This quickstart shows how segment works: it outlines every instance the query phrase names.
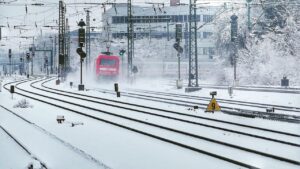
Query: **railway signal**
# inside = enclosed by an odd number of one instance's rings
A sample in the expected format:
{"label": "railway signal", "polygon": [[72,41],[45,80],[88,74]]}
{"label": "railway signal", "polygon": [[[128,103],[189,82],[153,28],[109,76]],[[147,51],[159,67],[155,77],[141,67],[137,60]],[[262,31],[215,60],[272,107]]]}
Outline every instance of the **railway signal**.
{"label": "railway signal", "polygon": [[12,100],[13,98],[13,93],[15,93],[15,87],[16,86],[12,85],[10,87],[10,92],[12,95]]}
{"label": "railway signal", "polygon": [[175,32],[176,42],[173,46],[176,50],[177,51],[178,63],[178,80],[176,80],[176,85],[178,89],[181,89],[183,85],[182,82],[180,75],[181,74],[180,67],[180,54],[183,53],[183,49],[180,45],[180,43],[182,39],[182,25],[181,23],[177,23],[175,26]]}
{"label": "railway signal", "polygon": [[132,71],[134,74],[138,73],[138,70],[137,66],[134,65],[132,69]]}
{"label": "railway signal", "polygon": [[29,67],[30,57],[30,53],[28,52],[26,53],[27,67],[27,78],[29,78]]}
{"label": "railway signal", "polygon": [[78,42],[78,46],[79,46],[76,51],[80,56],[80,83],[78,87],[79,92],[84,90],[84,86],[82,82],[82,63],[85,57],[86,57],[86,53],[82,50],[82,47],[84,47],[85,39],[85,29],[82,27],[86,26],[86,25],[83,20],[82,18],[78,24],[78,26],[80,26],[79,30],[78,31],[78,35],[79,39]]}
{"label": "railway signal", "polygon": [[34,36],[33,38],[33,46],[29,48],[29,49],[31,53],[31,74],[33,77],[33,57],[34,59],[36,49],[34,45]]}
{"label": "railway signal", "polygon": [[122,49],[119,51],[119,55],[123,57],[124,53],[125,55],[126,50]]}
{"label": "railway signal", "polygon": [[234,42],[235,42],[235,41],[237,37],[238,24],[237,19],[239,18],[235,15],[233,15],[230,17],[231,21],[231,41]]}
{"label": "railway signal", "polygon": [[81,58],[82,59],[84,59],[86,57],[86,53],[83,51],[81,47],[79,47],[79,49],[78,47],[76,51],[77,53]]}
{"label": "railway signal", "polygon": [[85,29],[82,27],[86,26],[85,22],[83,20],[82,18],[78,24],[79,27],[80,25],[80,28],[78,30],[78,42],[80,47],[84,47],[85,41]]}
{"label": "railway signal", "polygon": [[29,60],[30,58],[30,53],[28,51],[26,54],[26,59]]}
{"label": "railway signal", "polygon": [[12,55],[12,50],[10,49],[9,48],[8,55],[10,59]]}
{"label": "railway signal", "polygon": [[15,93],[15,90],[14,85],[11,85],[10,88],[10,93]]}
{"label": "railway signal", "polygon": [[79,28],[78,33],[78,40],[80,47],[84,47],[85,39],[85,29],[83,28]]}
{"label": "railway signal", "polygon": [[175,26],[176,34],[175,32],[176,42],[180,42],[182,38],[182,24],[181,23],[177,23]]}
{"label": "railway signal", "polygon": [[286,87],[286,89],[289,85],[289,78],[288,80],[286,76],[284,76],[282,80],[281,78],[281,85],[282,87]]}
{"label": "railway signal", "polygon": [[175,44],[174,42],[173,48],[174,46],[175,50],[179,52],[179,53],[183,53],[183,49],[177,41]]}
{"label": "railway signal", "polygon": [[115,83],[114,85],[114,89],[118,98],[119,97],[121,96],[119,89],[118,83]]}
{"label": "railway signal", "polygon": [[115,93],[116,92],[120,91],[119,90],[118,83],[115,83],[114,86]]}

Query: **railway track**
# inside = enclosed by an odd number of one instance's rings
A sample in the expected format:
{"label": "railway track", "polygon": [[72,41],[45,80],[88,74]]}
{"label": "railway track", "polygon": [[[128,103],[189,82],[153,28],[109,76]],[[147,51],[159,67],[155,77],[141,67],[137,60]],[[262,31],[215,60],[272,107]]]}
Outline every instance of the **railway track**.
{"label": "railway track", "polygon": [[[63,100],[58,100],[60,101],[69,104],[75,105],[86,108],[92,110],[107,114],[121,118],[148,125],[154,127],[174,132],[191,137],[204,140],[215,143],[245,151],[258,154],[264,156],[282,161],[288,161],[293,164],[298,165],[300,164],[299,162],[283,158],[269,154],[268,154],[245,148],[245,147],[238,146],[215,140],[203,137],[200,136],[170,128],[165,127],[160,125],[154,124],[147,122],[128,117],[124,116],[122,116],[105,111],[86,106],[76,104],[68,102]],[[60,106],[58,107],[60,107],[80,114],[91,118],[95,118],[98,120],[118,126],[145,135],[164,141],[192,150],[198,152],[212,156],[229,162],[230,159],[225,158],[221,156],[212,154],[209,152],[197,149],[197,148],[170,140],[165,138],[156,136],[150,133],[146,133],[143,131],[139,130],[126,126],[116,123],[102,119],[99,119],[99,117],[92,116],[67,108]],[[33,94],[48,98],[50,96],[43,96],[40,94],[28,91],[18,88],[20,90]],[[59,93],[56,92],[54,93],[63,96],[70,97],[74,98],[76,96],[72,96]],[[41,90],[43,89],[37,89],[39,88],[33,86],[33,84],[40,82],[38,81],[31,83],[31,86],[35,88],[36,89]],[[91,102],[91,100],[80,98],[77,97],[77,99]],[[238,162],[236,161],[235,161],[231,159],[231,162]],[[50,92],[45,90],[44,90],[44,92]],[[124,107],[122,108],[126,109],[128,108]],[[51,99],[55,99],[53,98],[50,97]],[[137,110],[132,110],[135,111],[139,111]],[[300,146],[298,145],[293,145],[296,146]],[[44,101],[42,100],[42,102],[46,102]],[[171,117],[166,117],[169,118]]]}
{"label": "railway track", "polygon": [[[289,111],[295,112],[299,112],[300,114],[300,107],[287,106],[270,104],[258,103],[244,101],[234,100],[222,99],[218,98],[218,102],[223,103],[228,103],[241,105],[246,106],[251,106],[259,108],[264,108],[273,107],[278,110]],[[190,95],[180,94],[171,93],[161,92],[152,91],[144,90],[134,90],[130,89],[131,91],[143,93],[154,94],[164,96],[168,96],[184,98],[196,100],[203,100],[210,101],[211,98],[207,97],[194,96]]]}
{"label": "railway track", "polygon": [[[19,92],[16,92],[16,94],[44,103],[63,109],[83,116],[89,118],[102,122],[110,124],[114,126],[118,127],[137,133],[153,138],[158,140],[178,146],[182,148],[196,152],[210,156],[220,160],[222,160],[244,168],[250,168],[257,169],[257,167],[244,163],[228,158],[219,155],[206,151],[178,142],[162,137],[140,130],[124,125],[114,122],[103,119],[98,117],[83,113],[79,111],[74,110],[74,107],[70,108],[49,102],[44,100],[45,99],[40,99],[36,97],[37,96],[41,96],[41,94],[36,93],[22,89],[17,87],[20,84],[25,82],[20,82],[16,84],[16,90],[17,89],[21,91],[35,95],[35,96],[30,96]],[[42,96],[42,97],[55,100],[59,100],[61,102],[65,102],[66,104],[66,101],[60,100],[56,98],[52,98],[48,96]],[[82,107],[86,107],[81,105],[73,103],[73,105],[76,105]],[[8,89],[5,84],[4,87],[7,91]]]}
{"label": "railway track", "polygon": [[39,163],[42,168],[40,169],[48,169],[45,163],[43,162],[38,158],[27,148],[25,148],[27,147],[23,145],[17,138],[1,125],[0,124],[0,129],[4,131],[19,147],[23,150],[34,160],[38,162],[39,162]]}
{"label": "railway track", "polygon": [[[296,94],[300,94],[300,88],[292,87],[286,87],[288,88],[282,87],[265,87],[259,86],[255,87],[251,86],[238,86],[233,88],[234,90],[249,91],[266,92],[283,93]],[[203,88],[220,89],[228,89],[228,86],[220,86],[208,85],[200,84],[199,87]],[[167,85],[176,87],[175,82],[172,81],[172,82],[167,83]],[[188,86],[186,82],[184,85],[187,86]]]}
{"label": "railway track", "polygon": [[[300,135],[284,132],[262,128],[257,127],[253,126],[230,122],[216,119],[203,117],[189,114],[182,113],[165,109],[153,107],[142,105],[115,100],[98,97],[87,95],[71,92],[51,88],[44,85],[46,83],[50,81],[49,79],[41,84],[41,86],[47,89],[50,89],[47,91],[42,89],[39,89],[44,91],[53,93],[58,94],[57,91],[63,93],[68,93],[63,95],[65,96],[73,98],[75,97],[71,95],[67,95],[67,94],[71,94],[79,96],[82,96],[87,97],[81,99],[87,101],[110,106],[120,108],[145,114],[174,120],[196,125],[217,129],[234,133],[249,136],[267,140],[281,143],[285,143],[289,145],[293,145],[299,147],[299,144],[288,143],[282,140],[278,140],[261,136],[254,134],[247,133],[220,127],[209,125],[205,123],[201,123],[190,120],[185,120],[181,118],[180,117],[189,117],[198,119],[202,119],[206,120],[225,124],[229,124],[235,126],[253,129],[260,131],[270,132],[273,133],[300,138]],[[123,107],[126,105],[134,106],[140,108],[145,108],[149,111],[140,110],[136,108],[133,108]],[[149,110],[156,110],[157,111],[163,112],[168,114],[169,115],[165,115],[158,113],[154,113],[150,112]],[[107,101],[112,103],[110,103],[102,102],[98,101],[97,100]],[[180,118],[171,116],[174,115],[181,115],[178,117]],[[31,84],[32,87],[37,89],[39,88],[37,88]],[[123,106],[116,105],[115,103],[123,105]],[[91,100],[91,99],[98,99],[96,100]],[[89,99],[85,99],[87,98],[91,98]]]}
{"label": "railway track", "polygon": [[[272,107],[278,110],[292,112],[294,113],[290,115],[289,114],[277,113],[271,113],[259,111],[252,110],[248,110],[244,108],[237,108],[226,106],[222,106],[224,112],[228,114],[236,115],[240,115],[244,116],[245,115],[252,118],[256,117],[273,120],[291,122],[300,123],[300,107],[285,106],[279,105],[269,104],[257,103],[242,101],[234,100],[222,99],[218,99],[218,102],[237,106],[247,106],[264,109],[265,110],[270,107]],[[195,100],[191,103],[197,104],[197,102],[196,101],[201,100],[209,102],[211,98],[207,97],[192,96],[188,95],[180,94],[176,94],[163,92],[159,92],[143,90],[131,90],[140,93],[153,94],[163,96],[170,96],[174,98],[182,98],[191,100]]]}
{"label": "railway track", "polygon": [[[263,87],[251,87],[243,86],[240,86],[232,88],[235,90],[250,91],[267,92],[285,93],[294,94],[300,94],[300,92],[299,88],[285,88],[275,87],[273,88],[269,87],[271,88]],[[228,86],[212,86],[201,85],[199,86],[205,88],[222,89],[228,89]]]}
{"label": "railway track", "polygon": [[[255,103],[238,101],[234,101],[222,99],[218,99],[218,103],[225,103],[229,105],[222,105],[222,112],[228,114],[246,117],[253,118],[259,118],[272,120],[279,121],[294,123],[300,123],[300,116],[292,114],[275,113],[271,113],[243,108],[237,108],[236,106],[245,106],[257,108],[266,108],[274,105],[261,104],[257,103],[258,105]],[[206,109],[207,105],[211,98],[206,97],[202,97],[183,95],[160,92],[135,90],[131,90],[135,92],[121,92],[122,96],[127,96],[133,98],[149,100],[154,101],[167,103],[186,107],[190,107],[197,106],[202,109]],[[291,109],[287,109],[288,106],[277,106],[276,109],[281,110],[287,110],[297,114],[300,113],[300,108],[296,108],[292,107]],[[115,95],[115,92],[110,90],[104,89],[89,89],[94,90],[99,92],[112,94]],[[230,106],[232,103],[235,107]],[[190,99],[188,101],[182,99]]]}
{"label": "railway track", "polygon": [[[96,159],[96,158],[82,150],[65,141],[61,139],[55,135],[51,133],[45,129],[27,119],[23,117],[17,113],[13,111],[2,105],[0,105],[0,108],[11,114],[24,122],[30,125],[36,129],[40,131],[40,133],[41,133],[48,136],[52,139],[58,142],[63,146],[77,154],[83,158],[97,165],[102,168],[108,169],[112,169],[111,168],[100,161]],[[41,166],[45,167],[40,169],[47,169],[46,165],[42,162],[36,157],[23,145],[9,133],[0,125],[0,127],[3,130],[11,137],[30,155],[32,155],[33,159],[34,159],[40,162]],[[5,83],[4,87],[8,92],[10,88],[6,87],[7,85],[15,83],[16,82],[11,82],[6,84]],[[22,83],[27,82],[33,80],[31,79],[25,79],[27,80],[22,80],[17,83]]]}

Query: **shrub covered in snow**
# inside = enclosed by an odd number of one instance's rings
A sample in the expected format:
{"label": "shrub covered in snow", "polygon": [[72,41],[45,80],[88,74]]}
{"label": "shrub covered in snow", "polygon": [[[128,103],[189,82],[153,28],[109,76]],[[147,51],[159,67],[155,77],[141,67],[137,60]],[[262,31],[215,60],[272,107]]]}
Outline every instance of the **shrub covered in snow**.
{"label": "shrub covered in snow", "polygon": [[25,99],[21,99],[23,100],[18,101],[18,103],[14,105],[14,108],[31,108],[34,106],[30,105],[30,103]]}

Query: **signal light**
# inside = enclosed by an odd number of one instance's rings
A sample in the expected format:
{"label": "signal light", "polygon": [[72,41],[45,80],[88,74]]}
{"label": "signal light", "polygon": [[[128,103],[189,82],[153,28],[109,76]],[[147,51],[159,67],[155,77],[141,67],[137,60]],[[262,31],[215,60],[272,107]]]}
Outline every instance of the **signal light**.
{"label": "signal light", "polygon": [[81,59],[84,59],[86,57],[86,53],[81,49],[83,48],[77,48],[76,52],[80,55]]}
{"label": "signal light", "polygon": [[175,36],[176,42],[177,42],[181,41],[182,37],[182,24],[181,23],[177,23],[176,26],[175,31],[176,29]]}
{"label": "signal light", "polygon": [[64,60],[65,62],[64,56],[61,52],[59,55],[59,63],[60,65],[64,65]]}
{"label": "signal light", "polygon": [[127,50],[122,49],[119,51],[119,55],[122,56],[123,56],[126,51]]}
{"label": "signal light", "polygon": [[78,41],[80,45],[80,47],[83,47],[85,42],[85,29],[81,28],[78,30],[78,40],[80,41]]}
{"label": "signal light", "polygon": [[183,49],[178,43],[174,43],[173,47],[177,50],[176,51],[180,52],[178,53],[183,53]]}
{"label": "signal light", "polygon": [[9,58],[11,58],[12,54],[12,50],[10,48],[8,54],[9,52]]}
{"label": "signal light", "polygon": [[30,53],[26,53],[26,59],[29,60],[30,58]]}

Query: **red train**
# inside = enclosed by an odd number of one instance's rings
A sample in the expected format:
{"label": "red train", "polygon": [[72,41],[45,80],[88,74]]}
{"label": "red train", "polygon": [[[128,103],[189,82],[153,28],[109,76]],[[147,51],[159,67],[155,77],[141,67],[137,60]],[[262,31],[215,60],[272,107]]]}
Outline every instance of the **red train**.
{"label": "red train", "polygon": [[107,55],[105,54],[100,54],[97,58],[95,62],[96,75],[98,79],[99,78],[101,77],[108,78],[116,78],[119,76],[120,64],[120,60],[118,56]]}

